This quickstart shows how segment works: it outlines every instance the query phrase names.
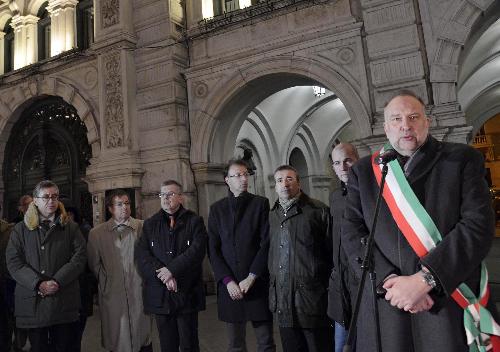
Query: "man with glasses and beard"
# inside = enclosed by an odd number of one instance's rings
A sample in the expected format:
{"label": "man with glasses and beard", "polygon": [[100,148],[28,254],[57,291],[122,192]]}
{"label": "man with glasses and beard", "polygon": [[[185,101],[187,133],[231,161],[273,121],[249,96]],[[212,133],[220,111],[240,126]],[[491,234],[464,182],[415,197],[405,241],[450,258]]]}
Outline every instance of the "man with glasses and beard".
{"label": "man with glasses and beard", "polygon": [[161,210],[144,222],[144,233],[139,242],[136,249],[136,258],[139,269],[144,279],[144,309],[146,313],[155,315],[162,352],[199,351],[198,328],[198,312],[205,309],[205,294],[202,274],[203,270],[202,264],[206,253],[206,245],[207,237],[203,219],[192,211],[183,207],[183,196],[181,184],[174,180],[169,180],[162,183],[159,194]]}
{"label": "man with glasses and beard", "polygon": [[131,207],[129,194],[119,188],[106,197],[106,206],[112,216],[108,221],[97,226],[90,231],[87,250],[90,268],[98,280],[98,293],[101,322],[102,345],[107,351],[122,352],[143,352],[152,351],[151,340],[151,318],[144,314],[141,289],[142,281],[134,262],[134,246],[142,234],[143,221],[131,217]]}
{"label": "man with glasses and beard", "polygon": [[213,204],[210,209],[208,224],[209,238],[209,257],[214,273],[217,285],[218,315],[220,320],[226,322],[229,343],[228,352],[246,351],[246,323],[251,322],[255,332],[257,343],[257,351],[276,351],[273,336],[272,316],[268,308],[268,298],[269,276],[267,269],[267,259],[269,244],[269,203],[267,199],[247,192],[249,172],[247,164],[242,160],[231,160],[225,168],[224,179],[229,188],[228,196]]}
{"label": "man with glasses and beard", "polygon": [[7,267],[12,277],[16,281],[15,302],[16,326],[27,329],[32,352],[64,352],[74,350],[74,344],[77,331],[77,322],[79,317],[80,295],[78,279],[86,264],[85,243],[77,224],[69,220],[63,205],[58,201],[59,189],[55,183],[47,180],[38,183],[33,192],[34,201],[29,205],[23,221],[16,224],[11,234],[6,252]]}

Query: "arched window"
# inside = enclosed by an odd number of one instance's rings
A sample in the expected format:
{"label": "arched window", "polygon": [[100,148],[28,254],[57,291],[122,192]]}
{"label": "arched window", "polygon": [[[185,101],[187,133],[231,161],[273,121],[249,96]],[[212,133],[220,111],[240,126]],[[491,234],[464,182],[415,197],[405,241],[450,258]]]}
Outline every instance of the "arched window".
{"label": "arched window", "polygon": [[4,73],[12,71],[14,66],[14,31],[11,25],[11,19],[9,19],[4,28],[4,34],[5,32],[4,41]]}
{"label": "arched window", "polygon": [[37,15],[39,17],[38,26],[38,60],[40,61],[51,57],[51,19],[47,9],[48,2],[45,2],[40,8]]}
{"label": "arched window", "polygon": [[77,6],[77,46],[81,49],[85,49],[89,48],[94,41],[94,13],[93,0],[81,0]]}

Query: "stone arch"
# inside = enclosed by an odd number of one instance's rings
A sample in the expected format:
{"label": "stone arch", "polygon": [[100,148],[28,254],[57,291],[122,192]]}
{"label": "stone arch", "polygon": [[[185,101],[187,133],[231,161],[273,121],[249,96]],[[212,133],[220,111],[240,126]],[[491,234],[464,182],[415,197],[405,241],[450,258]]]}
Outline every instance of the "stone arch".
{"label": "stone arch", "polygon": [[28,4],[27,9],[27,14],[30,14],[36,16],[41,7],[47,0],[33,0]]}
{"label": "stone arch", "polygon": [[[312,131],[306,123],[303,123],[295,132],[296,137],[300,139],[304,145],[307,151],[307,155],[303,150],[302,152],[310,162],[308,166],[309,173],[314,174],[321,173],[320,166],[321,164],[317,157],[320,155],[319,149],[313,135]],[[282,161],[286,162],[290,157],[293,150],[297,148],[293,143],[293,139],[287,148],[286,159]]]}
{"label": "stone arch", "polygon": [[[338,98],[337,96],[333,94],[319,101],[308,108],[299,119],[295,122],[294,126],[287,135],[285,144],[287,148],[285,155],[286,158],[291,152],[292,145],[291,147],[292,138],[298,133],[302,126],[307,126],[303,123],[317,110],[328,103]],[[316,161],[315,159],[314,169],[316,172],[317,168]],[[313,139],[312,132],[309,130],[307,130],[311,134],[310,138]],[[317,155],[321,155],[318,148],[316,147],[318,151]]]}
{"label": "stone arch", "polygon": [[[495,0],[485,0],[483,1],[456,1],[448,2],[446,9],[441,12],[439,19],[439,23],[435,27],[440,29],[434,33],[432,33],[433,24],[427,25],[427,33],[432,35],[432,41],[428,40],[427,49],[429,57],[430,71],[430,79],[433,89],[433,93],[434,105],[457,102],[457,90],[456,83],[460,56],[463,47],[479,17],[485,13],[491,7]],[[430,12],[433,5],[431,0],[426,2],[427,9],[422,12]]]}
{"label": "stone arch", "polygon": [[236,69],[233,74],[225,79],[221,79],[202,101],[199,110],[195,111],[191,124],[192,137],[193,143],[191,151],[191,157],[194,163],[203,162],[212,162],[219,163],[228,157],[241,123],[251,110],[263,99],[280,90],[296,85],[321,85],[334,92],[343,102],[359,134],[358,138],[370,136],[372,131],[369,113],[358,91],[341,73],[342,69],[331,64],[327,65],[317,59],[283,55],[278,57],[266,58],[247,66]]}
{"label": "stone arch", "polygon": [[257,117],[257,121],[251,118],[245,120],[250,123],[255,129],[263,141],[263,145],[265,149],[269,156],[268,165],[266,165],[270,170],[274,164],[276,165],[275,155],[278,155],[279,150],[277,142],[274,134],[268,122],[262,112],[259,109],[255,108],[252,111],[255,115]]}
{"label": "stone arch", "polygon": [[67,103],[73,106],[77,111],[80,118],[84,123],[88,131],[87,136],[88,142],[92,149],[92,157],[97,158],[100,154],[100,139],[97,109],[92,106],[90,97],[88,97],[71,85],[55,78],[49,78],[35,82],[28,82],[22,85],[19,85],[2,93],[0,100],[0,150],[4,150],[13,126],[18,120],[25,109],[36,100],[49,96],[59,96]]}
{"label": "stone arch", "polygon": [[0,29],[1,31],[5,31],[5,26],[9,20],[13,17],[13,14],[9,11],[8,10],[0,13]]}

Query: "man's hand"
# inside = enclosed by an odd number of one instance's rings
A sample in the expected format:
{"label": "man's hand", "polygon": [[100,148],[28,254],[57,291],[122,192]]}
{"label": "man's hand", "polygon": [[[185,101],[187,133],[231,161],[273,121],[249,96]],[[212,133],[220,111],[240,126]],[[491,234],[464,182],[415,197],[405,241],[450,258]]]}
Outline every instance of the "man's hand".
{"label": "man's hand", "polygon": [[39,293],[43,296],[47,296],[55,294],[59,289],[59,284],[54,280],[47,280],[49,281],[44,281],[40,283],[39,288]]}
{"label": "man's hand", "polygon": [[248,293],[248,292],[253,285],[255,281],[256,277],[255,275],[249,274],[246,279],[242,280],[239,284],[239,287],[242,293],[244,294]]}
{"label": "man's hand", "polygon": [[160,280],[162,283],[166,285],[169,280],[173,278],[173,276],[171,272],[165,267],[159,268],[161,269],[156,270],[157,276]]}
{"label": "man's hand", "polygon": [[384,282],[383,286],[387,291],[385,298],[393,306],[414,313],[427,310],[431,308],[433,304],[433,302],[428,293],[432,288],[423,281],[420,274],[417,273],[410,276],[400,276],[389,278]]}
{"label": "man's hand", "polygon": [[177,283],[175,279],[175,278],[172,277],[171,279],[166,282],[167,289],[170,291],[177,292]]}
{"label": "man's hand", "polygon": [[232,300],[239,300],[243,298],[243,295],[238,284],[234,281],[230,281],[226,286],[229,294]]}

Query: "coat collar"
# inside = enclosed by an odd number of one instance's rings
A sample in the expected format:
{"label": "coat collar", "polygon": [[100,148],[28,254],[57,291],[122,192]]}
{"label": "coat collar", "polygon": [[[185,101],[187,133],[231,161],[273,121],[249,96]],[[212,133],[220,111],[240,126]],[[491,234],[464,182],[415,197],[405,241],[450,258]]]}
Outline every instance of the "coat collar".
{"label": "coat collar", "polygon": [[422,147],[417,154],[409,167],[408,171],[408,179],[409,183],[414,183],[419,179],[423,177],[431,171],[435,164],[439,159],[441,157],[443,144],[431,136],[429,134],[429,139]]}
{"label": "coat collar", "polygon": [[[302,191],[301,190],[301,194],[298,200],[289,210],[290,213],[292,210],[293,209],[300,209],[310,203],[311,199],[307,194]],[[279,209],[280,207],[279,199],[277,200],[276,200],[272,209],[272,210]]]}
{"label": "coat collar", "polygon": [[[130,217],[129,220],[129,225],[136,233],[138,229],[140,222],[139,220],[132,217]],[[106,223],[106,228],[108,232],[114,231],[113,230],[116,225],[116,224],[113,218],[110,218]]]}
{"label": "coat collar", "polygon": [[[39,213],[37,208],[34,202],[31,202],[24,216],[24,222],[28,229],[32,231],[39,227]],[[59,202],[58,207],[56,214],[55,223],[63,226],[67,224],[70,219],[66,212],[65,208],[62,202]]]}

